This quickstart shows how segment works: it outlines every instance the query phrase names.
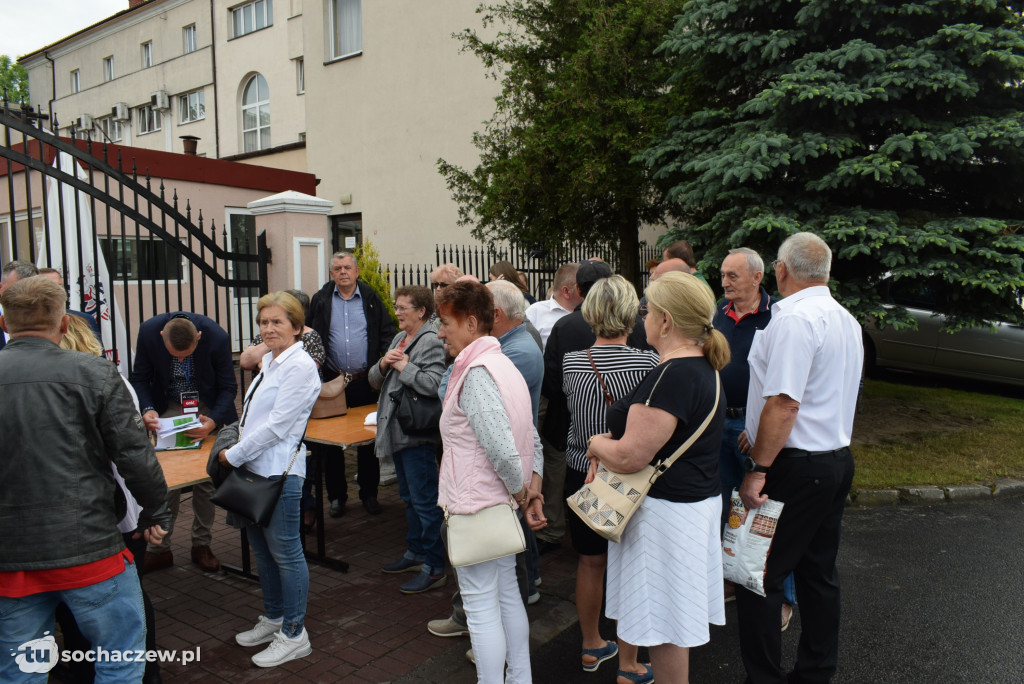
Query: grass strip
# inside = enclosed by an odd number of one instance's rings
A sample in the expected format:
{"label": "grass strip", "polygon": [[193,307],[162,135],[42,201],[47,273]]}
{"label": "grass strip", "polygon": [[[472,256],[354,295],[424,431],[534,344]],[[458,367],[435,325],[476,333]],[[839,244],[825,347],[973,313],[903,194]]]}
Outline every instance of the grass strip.
{"label": "grass strip", "polygon": [[854,423],[853,450],[856,466],[853,489],[893,487],[907,485],[935,485],[989,483],[1001,478],[1024,478],[1024,402],[1018,399],[945,388],[921,387],[868,379],[861,406]]}

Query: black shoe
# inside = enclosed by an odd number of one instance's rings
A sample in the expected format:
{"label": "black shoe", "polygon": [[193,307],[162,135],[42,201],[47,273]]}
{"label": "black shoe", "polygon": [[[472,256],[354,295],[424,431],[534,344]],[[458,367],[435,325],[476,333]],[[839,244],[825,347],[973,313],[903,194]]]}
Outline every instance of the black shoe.
{"label": "black shoe", "polygon": [[336,499],[331,502],[329,513],[330,517],[335,518],[339,518],[343,516],[345,512],[345,502]]}
{"label": "black shoe", "polygon": [[365,510],[372,515],[378,515],[383,511],[376,497],[370,497],[363,500],[362,503]]}

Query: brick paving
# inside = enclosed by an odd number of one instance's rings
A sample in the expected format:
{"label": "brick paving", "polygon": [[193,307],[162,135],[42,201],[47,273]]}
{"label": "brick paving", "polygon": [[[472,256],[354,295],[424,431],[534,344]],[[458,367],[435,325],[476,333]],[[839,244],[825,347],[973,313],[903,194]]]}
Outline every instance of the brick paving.
{"label": "brick paving", "polygon": [[[261,669],[252,664],[249,657],[263,647],[244,648],[235,644],[234,635],[251,627],[263,610],[259,583],[224,572],[204,573],[189,558],[191,517],[190,494],[184,496],[173,539],[174,567],[148,574],[142,582],[155,607],[158,649],[200,650],[199,662],[164,664],[161,671],[166,682],[248,682],[252,681],[353,682],[475,682],[475,670],[464,657],[469,638],[438,638],[425,631],[428,620],[449,616],[454,577],[442,588],[411,597],[401,594],[397,587],[413,575],[385,575],[378,568],[404,553],[405,513],[395,484],[381,487],[379,500],[384,509],[378,517],[367,514],[360,504],[354,476],[350,476],[349,504],[345,516],[332,520],[325,512],[327,555],[349,562],[348,574],[309,562],[310,586],[305,623],[313,649],[311,655],[275,668]],[[565,601],[573,592],[575,556],[567,547],[542,557],[542,601],[529,609],[531,622]],[[241,565],[239,533],[223,523],[224,514],[219,508],[211,548],[222,562]],[[307,535],[307,548],[315,549],[315,535]]]}

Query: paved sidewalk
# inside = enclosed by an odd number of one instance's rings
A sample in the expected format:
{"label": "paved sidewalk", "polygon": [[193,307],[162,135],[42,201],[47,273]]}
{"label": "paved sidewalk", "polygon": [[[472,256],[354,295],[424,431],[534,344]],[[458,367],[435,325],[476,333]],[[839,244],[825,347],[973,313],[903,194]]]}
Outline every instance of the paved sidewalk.
{"label": "paved sidewalk", "polygon": [[[413,575],[385,575],[378,568],[404,553],[405,517],[395,484],[380,488],[379,500],[385,510],[379,517],[366,514],[360,503],[353,476],[347,513],[338,520],[326,516],[327,554],[345,560],[351,565],[347,574],[310,563],[310,587],[306,623],[313,649],[312,655],[271,669],[260,669],[249,660],[260,648],[243,648],[234,642],[235,633],[251,628],[263,610],[259,584],[225,572],[205,573],[190,561],[191,495],[185,494],[173,539],[174,567],[149,574],[142,580],[156,611],[158,649],[200,650],[198,662],[165,664],[161,669],[166,682],[218,682],[279,681],[333,682],[475,682],[475,668],[463,657],[469,646],[469,638],[438,638],[426,631],[427,621],[448,616],[454,581],[450,574],[448,586],[419,595],[405,596],[397,588]],[[575,622],[575,608],[566,602],[574,587],[575,555],[569,547],[542,556],[542,600],[528,609],[534,643],[544,643]],[[223,523],[224,513],[219,508],[212,547],[220,561],[240,565],[239,533]],[[315,548],[315,535],[307,537],[307,548]]]}

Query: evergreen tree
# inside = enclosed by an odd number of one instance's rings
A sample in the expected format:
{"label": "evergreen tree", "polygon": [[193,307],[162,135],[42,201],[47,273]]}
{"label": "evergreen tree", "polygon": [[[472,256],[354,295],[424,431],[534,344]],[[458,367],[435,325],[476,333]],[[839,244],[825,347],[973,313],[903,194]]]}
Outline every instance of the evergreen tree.
{"label": "evergreen tree", "polygon": [[390,272],[385,270],[380,262],[379,251],[372,242],[365,240],[362,244],[352,250],[352,254],[360,271],[359,278],[372,288],[381,298],[385,305],[387,312],[397,326],[398,320],[394,309],[394,305],[389,278]]}
{"label": "evergreen tree", "polygon": [[903,311],[887,316],[878,285],[883,276],[935,281],[950,328],[1000,319],[1024,323],[1019,298],[1022,292],[1024,147],[1021,79],[1024,72],[1024,35],[1019,11],[998,0],[891,2],[879,0],[749,0],[745,2],[690,0],[660,49],[674,66],[674,82],[702,93],[702,99],[672,118],[666,135],[643,155],[658,177],[670,180],[675,213],[688,224],[674,232],[696,244],[708,270],[717,267],[727,248],[743,245],[758,249],[769,261],[786,235],[805,229],[820,235],[832,246],[834,290],[857,316],[878,316],[883,323],[907,321]]}
{"label": "evergreen tree", "polygon": [[619,250],[621,272],[636,283],[639,277],[638,234],[641,224],[662,222],[665,215],[664,193],[656,190],[644,165],[633,159],[664,127],[670,98],[661,93],[669,74],[667,65],[653,54],[685,0],[507,0],[480,7],[486,39],[470,28],[456,35],[502,85],[494,115],[472,139],[481,152],[480,165],[469,171],[439,159],[439,168],[460,208],[460,225],[473,226],[473,235],[482,240],[507,240],[526,245],[551,247],[570,241]]}

